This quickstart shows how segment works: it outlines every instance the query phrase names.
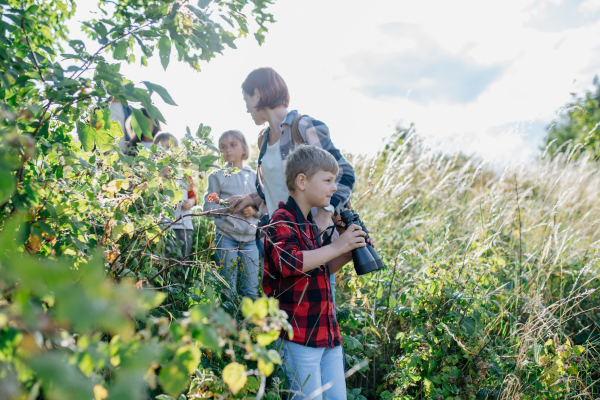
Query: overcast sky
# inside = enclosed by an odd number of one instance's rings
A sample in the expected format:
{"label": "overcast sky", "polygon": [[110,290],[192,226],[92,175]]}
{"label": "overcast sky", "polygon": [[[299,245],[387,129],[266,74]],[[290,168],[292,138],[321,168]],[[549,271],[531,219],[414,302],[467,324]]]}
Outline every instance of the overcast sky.
{"label": "overcast sky", "polygon": [[[251,35],[237,41],[237,50],[228,49],[209,63],[204,63],[200,74],[172,58],[167,72],[163,71],[157,55],[149,60],[149,68],[123,64],[121,71],[136,83],[146,80],[165,86],[179,106],[175,107],[156,101],[167,120],[166,131],[182,137],[188,125],[194,132],[199,123],[210,125],[215,136],[228,129],[240,129],[252,143],[260,130],[246,113],[240,86],[249,72],[258,67],[271,66],[286,80],[291,96],[290,110],[294,109],[327,123],[336,146],[351,153],[371,153],[377,150],[398,124],[407,126],[414,121],[417,131],[450,150],[459,150],[506,162],[530,157],[542,143],[546,127],[556,116],[558,109],[570,100],[570,93],[591,88],[594,75],[600,73],[600,0],[505,0],[501,1],[461,0],[372,0],[368,2],[351,0],[278,0],[270,8],[277,22],[271,25],[264,44],[259,46]],[[91,6],[79,1],[78,20],[86,20]]]}

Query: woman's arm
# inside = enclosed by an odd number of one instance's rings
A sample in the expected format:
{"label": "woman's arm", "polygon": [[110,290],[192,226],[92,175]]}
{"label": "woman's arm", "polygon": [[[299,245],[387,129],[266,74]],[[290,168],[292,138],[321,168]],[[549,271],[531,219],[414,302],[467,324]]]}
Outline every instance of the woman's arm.
{"label": "woman's arm", "polygon": [[339,271],[342,267],[351,261],[352,261],[352,254],[351,252],[347,252],[347,253],[337,257],[328,263],[330,275],[335,273]]}

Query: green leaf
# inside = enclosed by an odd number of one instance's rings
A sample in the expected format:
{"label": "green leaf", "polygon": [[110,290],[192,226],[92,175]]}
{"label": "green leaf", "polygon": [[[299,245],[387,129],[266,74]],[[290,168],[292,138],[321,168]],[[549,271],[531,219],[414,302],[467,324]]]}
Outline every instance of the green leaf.
{"label": "green leaf", "polygon": [[205,8],[210,4],[211,0],[199,0],[198,2],[198,6],[200,9],[204,9]]}
{"label": "green leaf", "polygon": [[142,134],[148,138],[153,139],[151,129],[150,123],[147,117],[143,113],[142,111],[138,109],[132,108],[132,126],[137,136],[141,141]]}
{"label": "green leaf", "polygon": [[246,383],[247,377],[245,374],[246,370],[245,366],[236,362],[232,362],[226,366],[223,370],[222,375],[223,380],[229,387],[229,388],[234,395],[238,393],[242,389]]}
{"label": "green leaf", "polygon": [[266,333],[261,333],[257,335],[257,342],[259,345],[264,347],[270,344],[276,340],[280,335],[279,331],[276,330],[272,330]]}
{"label": "green leaf", "polygon": [[15,189],[15,182],[12,173],[8,170],[2,168],[0,171],[0,203],[5,204],[13,194]]}
{"label": "green leaf", "polygon": [[193,330],[192,337],[203,347],[215,351],[219,350],[219,340],[218,335],[215,329],[211,326],[208,325],[204,325]]}
{"label": "green leaf", "polygon": [[103,38],[106,37],[107,33],[108,33],[106,27],[101,22],[97,22],[99,23],[94,24],[93,28],[97,34]]}
{"label": "green leaf", "polygon": [[35,357],[30,363],[30,366],[35,372],[41,381],[45,396],[50,399],[60,399],[93,398],[93,394],[92,383],[83,374],[78,368],[68,362],[66,358],[56,352],[52,352]]}
{"label": "green leaf", "polygon": [[247,297],[243,297],[241,304],[242,315],[246,318],[250,316],[253,312],[254,306],[253,300]]}
{"label": "green leaf", "polygon": [[347,351],[351,351],[357,349],[363,350],[364,348],[362,344],[359,340],[352,336],[342,335],[342,343],[344,347]]}
{"label": "green leaf", "polygon": [[153,92],[154,92],[158,93],[165,103],[172,105],[177,106],[177,105],[164,87],[152,83],[147,81],[143,81],[142,83],[144,83],[148,89],[150,93],[151,96]]}
{"label": "green leaf", "polygon": [[[82,148],[86,151],[90,151],[94,148],[94,144],[102,150],[104,149],[106,144],[110,144],[115,138],[110,134],[114,131],[104,129],[104,128],[96,130],[91,126],[82,122],[77,122],[77,129],[78,137],[82,145]],[[114,125],[119,125],[115,123]],[[112,123],[111,126],[112,129]]]}
{"label": "green leaf", "polygon": [[578,368],[576,364],[571,364],[567,370],[571,375],[577,375],[579,371],[578,372]]}
{"label": "green leaf", "polygon": [[408,372],[408,376],[412,381],[416,382],[420,380],[421,380],[421,376],[417,374],[410,372]]}
{"label": "green leaf", "polygon": [[126,58],[127,49],[127,45],[125,41],[119,41],[116,46],[113,52],[113,58],[117,60],[125,60]]}
{"label": "green leaf", "polygon": [[158,43],[159,51],[159,55],[163,68],[166,70],[169,63],[171,50],[171,42],[168,37],[163,35],[160,39]]}
{"label": "green leaf", "polygon": [[169,395],[173,397],[178,397],[188,386],[190,380],[187,369],[184,365],[176,360],[173,360],[161,368],[159,376],[159,380],[162,387],[167,393]]}
{"label": "green leaf", "polygon": [[268,354],[269,359],[275,364],[280,365],[282,364],[282,361],[279,352],[273,349],[270,349],[267,354]]}
{"label": "green leaf", "polygon": [[37,221],[38,226],[47,234],[55,237],[57,236],[53,229],[47,223],[43,221]]}
{"label": "green leaf", "polygon": [[175,359],[186,367],[189,373],[190,374],[194,373],[200,362],[201,355],[200,351],[196,345],[192,344],[178,348],[175,355]]}

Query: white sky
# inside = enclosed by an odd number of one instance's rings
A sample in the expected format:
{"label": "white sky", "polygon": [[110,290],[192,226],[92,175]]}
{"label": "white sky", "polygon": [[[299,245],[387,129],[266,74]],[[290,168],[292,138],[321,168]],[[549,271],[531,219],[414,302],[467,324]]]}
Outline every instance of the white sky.
{"label": "white sky", "polygon": [[[368,2],[352,0],[279,0],[269,8],[278,22],[271,25],[262,48],[251,35],[237,41],[237,50],[228,49],[209,63],[202,64],[200,74],[173,58],[167,72],[163,71],[157,55],[149,60],[149,67],[122,64],[122,74],[137,83],[146,80],[166,87],[179,107],[164,105],[157,95],[154,99],[169,123],[164,130],[183,137],[187,125],[194,133],[199,123],[210,125],[215,136],[226,130],[239,128],[252,143],[262,128],[256,126],[246,112],[241,92],[241,84],[249,72],[258,67],[271,66],[286,80],[291,96],[290,107],[325,122],[329,126],[334,144],[341,149],[354,153],[373,153],[400,122],[404,127],[414,122],[418,131],[450,151],[474,152],[490,160],[505,162],[530,157],[542,144],[546,126],[555,118],[557,110],[570,100],[570,93],[590,88],[593,76],[600,73],[600,0],[509,0],[497,1],[465,0],[372,0]],[[80,2],[77,19],[85,20],[94,1]]]}

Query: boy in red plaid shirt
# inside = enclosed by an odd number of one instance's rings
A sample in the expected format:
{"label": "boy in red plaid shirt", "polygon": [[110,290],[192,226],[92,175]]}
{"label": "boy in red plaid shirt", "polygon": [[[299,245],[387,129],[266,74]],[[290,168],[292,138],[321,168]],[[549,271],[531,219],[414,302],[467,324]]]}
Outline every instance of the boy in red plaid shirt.
{"label": "boy in red plaid shirt", "polygon": [[326,151],[315,146],[299,145],[286,161],[285,177],[290,196],[287,203],[280,202],[277,210],[272,215],[265,236],[265,259],[263,283],[264,294],[279,299],[280,308],[286,312],[293,331],[293,336],[283,331],[279,340],[292,400],[302,399],[306,397],[318,399],[325,393],[328,400],[346,399],[341,337],[335,315],[329,277],[352,259],[350,250],[365,246],[364,232],[356,225],[351,226],[331,244],[321,247],[316,224],[312,221],[311,211],[312,207],[326,207],[337,188],[335,182],[338,171],[338,165],[334,157]]}

